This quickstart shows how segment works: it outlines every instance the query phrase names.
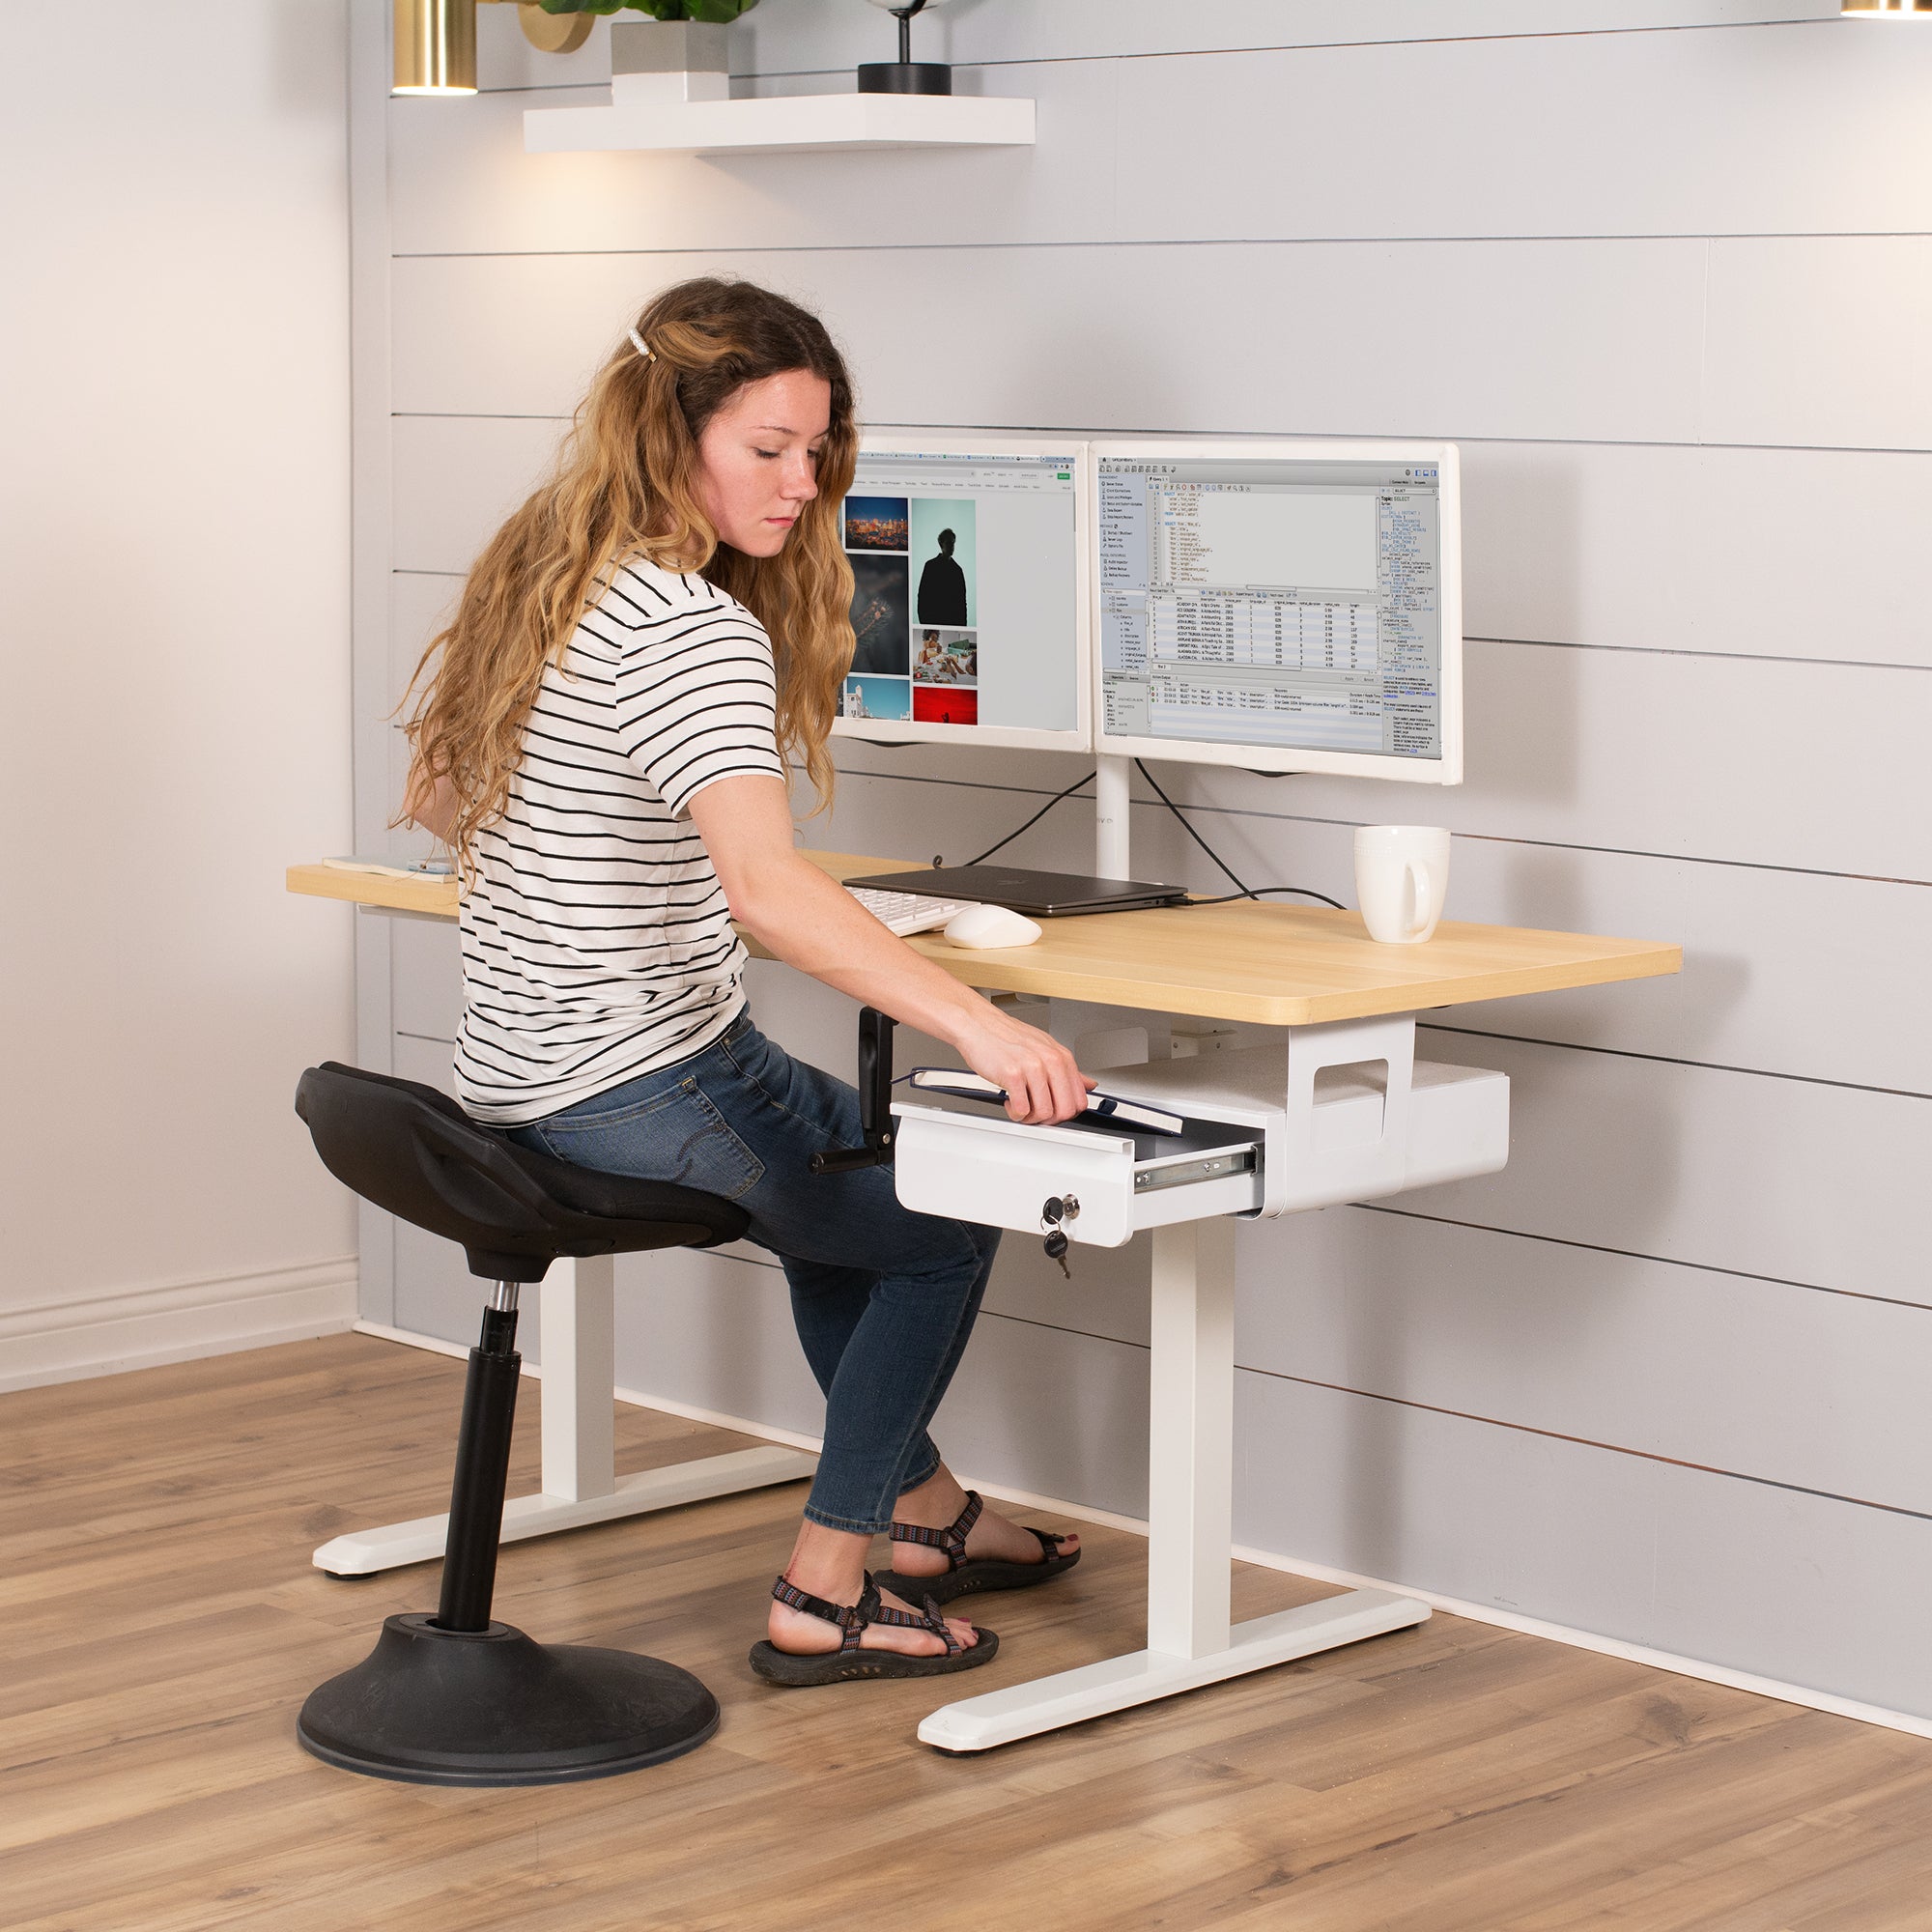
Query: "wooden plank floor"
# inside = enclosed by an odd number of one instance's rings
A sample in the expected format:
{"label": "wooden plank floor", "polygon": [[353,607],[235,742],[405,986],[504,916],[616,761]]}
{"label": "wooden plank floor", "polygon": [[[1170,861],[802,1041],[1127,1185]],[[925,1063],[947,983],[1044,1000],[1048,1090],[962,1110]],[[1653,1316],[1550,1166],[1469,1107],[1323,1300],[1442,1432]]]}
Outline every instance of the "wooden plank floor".
{"label": "wooden plank floor", "polygon": [[[944,1759],[915,1743],[915,1723],[951,1687],[883,1684],[787,1694],[759,1685],[743,1661],[795,1522],[796,1486],[511,1547],[502,1559],[498,1612],[543,1637],[649,1649],[698,1671],[724,1706],[720,1736],[684,1760],[624,1778],[524,1793],[429,1789],[358,1779],[307,1759],[291,1729],[308,1689],[364,1655],[384,1613],[434,1606],[433,1567],[346,1584],[309,1568],[309,1548],[335,1530],[442,1507],[462,1365],[420,1350],[351,1335],[0,1398],[0,1923],[14,1932],[203,1932],[224,1926],[547,1932],[639,1926],[687,1932],[813,1932],[826,1927],[1294,1928],[1294,1932],[1896,1932],[1932,1927],[1932,1743],[1453,1619],[973,1759]],[[1139,1646],[1145,1544],[1089,1528],[1087,1562],[1056,1590],[986,1601],[980,1614],[1005,1640],[975,1691]],[[620,1456],[633,1468],[743,1444],[724,1432],[620,1408]],[[1245,1567],[1236,1576],[1238,1617],[1329,1594],[1322,1586]],[[513,1486],[534,1484],[536,1403],[526,1401]]]}

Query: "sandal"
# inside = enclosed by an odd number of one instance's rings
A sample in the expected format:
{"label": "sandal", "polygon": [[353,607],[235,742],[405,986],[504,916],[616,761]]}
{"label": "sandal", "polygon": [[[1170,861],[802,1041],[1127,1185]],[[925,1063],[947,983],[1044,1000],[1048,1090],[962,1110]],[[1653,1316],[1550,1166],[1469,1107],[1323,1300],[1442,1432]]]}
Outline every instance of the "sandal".
{"label": "sandal", "polygon": [[[753,1645],[749,1662],[757,1674],[773,1684],[795,1688],[864,1679],[924,1677],[973,1668],[991,1661],[998,1648],[997,1634],[975,1627],[977,1641],[970,1649],[951,1633],[932,1596],[925,1596],[923,1615],[885,1607],[880,1601],[880,1583],[867,1572],[858,1605],[845,1607],[800,1590],[781,1576],[774,1582],[772,1597],[792,1608],[838,1625],[844,1636],[838,1652],[806,1655],[782,1651],[767,1639]],[[947,1646],[944,1656],[915,1656],[893,1651],[860,1648],[864,1631],[871,1624],[924,1629],[941,1638]]]}
{"label": "sandal", "polygon": [[912,1601],[927,1600],[938,1605],[972,1592],[1031,1587],[1065,1572],[1078,1562],[1080,1552],[1059,1553],[1065,1537],[1031,1527],[1030,1532],[1040,1542],[1042,1554],[1038,1562],[965,1557],[966,1539],[984,1507],[979,1492],[967,1491],[967,1503],[952,1525],[942,1530],[893,1521],[889,1533],[893,1540],[942,1548],[949,1558],[949,1571],[931,1577],[902,1577],[892,1571],[878,1574],[877,1586]]}

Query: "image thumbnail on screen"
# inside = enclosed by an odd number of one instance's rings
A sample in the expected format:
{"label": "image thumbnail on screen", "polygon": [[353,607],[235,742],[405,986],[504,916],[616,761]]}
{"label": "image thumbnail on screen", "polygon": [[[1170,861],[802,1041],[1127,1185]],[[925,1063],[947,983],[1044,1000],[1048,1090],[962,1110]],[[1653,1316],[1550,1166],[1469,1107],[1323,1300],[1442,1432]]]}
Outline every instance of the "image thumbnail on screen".
{"label": "image thumbnail on screen", "polygon": [[852,670],[903,677],[908,673],[911,641],[908,562],[906,556],[859,552],[848,554],[855,581],[852,620],[856,642]]}
{"label": "image thumbnail on screen", "polygon": [[977,690],[941,685],[925,685],[915,683],[911,686],[913,719],[917,722],[971,725],[979,723]]}
{"label": "image thumbnail on screen", "polygon": [[844,547],[849,551],[873,551],[905,554],[908,546],[908,501],[900,497],[848,496],[844,500]]}
{"label": "image thumbnail on screen", "polygon": [[913,681],[961,687],[974,687],[978,680],[978,653],[977,633],[923,627],[917,631],[917,642],[912,670]]}
{"label": "image thumbnail on screen", "polygon": [[910,683],[907,679],[863,675],[847,676],[840,698],[839,716],[867,720],[905,721],[914,716]]}
{"label": "image thumbnail on screen", "polygon": [[917,575],[915,617],[920,624],[969,627],[978,623],[976,505],[972,498],[913,498],[910,507],[911,564]]}

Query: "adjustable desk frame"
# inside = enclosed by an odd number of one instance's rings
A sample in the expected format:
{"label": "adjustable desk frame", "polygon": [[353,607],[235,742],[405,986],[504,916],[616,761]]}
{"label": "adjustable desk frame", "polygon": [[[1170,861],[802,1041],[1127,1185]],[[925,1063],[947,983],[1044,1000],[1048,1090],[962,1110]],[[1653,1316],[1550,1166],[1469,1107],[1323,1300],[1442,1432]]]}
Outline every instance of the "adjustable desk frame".
{"label": "adjustable desk frame", "polygon": [[[1356,1590],[1231,1628],[1234,1230],[1227,1216],[1153,1229],[1151,1351],[1148,1648],[942,1707],[919,1727],[923,1742],[953,1752],[982,1749],[1424,1621],[1428,1605],[1385,1591]],[[1670,945],[1446,923],[1427,947],[1378,947],[1365,940],[1357,915],[1252,903],[1056,920],[1036,947],[973,953],[927,934],[908,942],[972,986],[1283,1028],[1375,1016],[1407,1023],[1424,1009],[1678,972],[1682,952]],[[542,1289],[544,1493],[507,1505],[506,1541],[804,1477],[813,1459],[779,1448],[747,1451],[617,1480],[612,1465],[611,1263],[558,1264]],[[437,919],[456,915],[453,884],[387,879],[311,866],[290,868],[289,889]],[[441,1554],[445,1518],[430,1519],[335,1539],[315,1553],[318,1567],[355,1575]],[[834,854],[809,854],[836,878],[894,868],[896,862]]]}

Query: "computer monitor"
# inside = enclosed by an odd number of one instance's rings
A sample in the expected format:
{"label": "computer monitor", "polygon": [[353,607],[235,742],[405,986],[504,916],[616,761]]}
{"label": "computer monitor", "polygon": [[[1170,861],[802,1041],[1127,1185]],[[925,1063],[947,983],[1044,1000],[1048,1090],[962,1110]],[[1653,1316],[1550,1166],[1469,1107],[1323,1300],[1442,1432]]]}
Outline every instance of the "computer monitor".
{"label": "computer monitor", "polygon": [[1096,607],[1095,748],[1098,753],[1445,783],[1463,780],[1461,535],[1458,454],[1453,444],[1215,439],[1095,439],[1092,577]]}
{"label": "computer monitor", "polygon": [[888,742],[923,741],[1087,752],[1092,750],[1091,601],[1087,588],[1089,471],[1084,441],[1070,437],[1022,438],[940,431],[867,431],[842,514],[843,542],[854,575],[855,655],[833,727],[836,734]]}

